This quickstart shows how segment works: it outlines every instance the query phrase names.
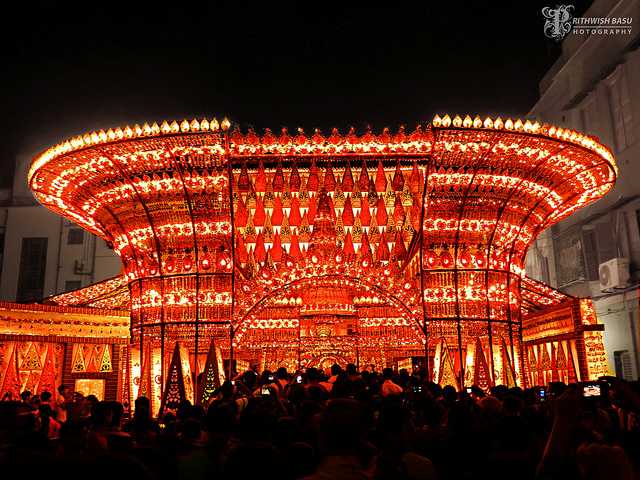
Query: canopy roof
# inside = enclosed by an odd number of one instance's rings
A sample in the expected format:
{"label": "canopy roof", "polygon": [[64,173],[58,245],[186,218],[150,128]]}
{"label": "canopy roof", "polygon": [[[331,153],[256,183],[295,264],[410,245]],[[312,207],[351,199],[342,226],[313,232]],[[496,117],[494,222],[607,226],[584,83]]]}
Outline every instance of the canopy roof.
{"label": "canopy roof", "polygon": [[[46,298],[43,303],[62,306],[75,307],[82,307],[117,310],[129,310],[130,300],[126,279],[123,274],[92,285]],[[566,294],[534,279],[525,276],[522,280],[521,286],[523,315],[539,312],[546,308],[559,305],[566,301],[574,299],[571,295]]]}

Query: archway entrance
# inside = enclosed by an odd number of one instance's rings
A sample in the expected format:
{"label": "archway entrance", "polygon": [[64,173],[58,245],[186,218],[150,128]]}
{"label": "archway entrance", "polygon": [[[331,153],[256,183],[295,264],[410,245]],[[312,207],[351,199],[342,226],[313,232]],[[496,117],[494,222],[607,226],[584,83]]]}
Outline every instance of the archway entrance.
{"label": "archway entrance", "polygon": [[351,362],[360,367],[373,365],[377,369],[397,365],[402,359],[424,355],[424,338],[412,310],[383,289],[368,284],[356,278],[337,275],[326,275],[305,278],[291,282],[268,293],[238,322],[234,342],[236,358],[239,362],[258,363],[262,368],[275,369],[283,366],[292,370],[311,367],[327,369],[336,362],[343,366]]}

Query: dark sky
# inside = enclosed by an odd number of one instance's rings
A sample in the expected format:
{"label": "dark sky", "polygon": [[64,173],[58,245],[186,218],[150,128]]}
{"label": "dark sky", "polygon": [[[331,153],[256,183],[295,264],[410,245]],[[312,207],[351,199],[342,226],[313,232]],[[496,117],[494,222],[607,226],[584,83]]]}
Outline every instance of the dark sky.
{"label": "dark sky", "polygon": [[[17,154],[32,154],[58,140],[88,130],[128,123],[197,116],[225,115],[245,126],[307,129],[372,125],[376,129],[430,120],[435,112],[525,115],[538,97],[538,82],[559,54],[558,46],[544,37],[541,8],[557,2],[517,1],[504,2],[426,1],[408,3],[388,2],[389,7],[348,7],[321,2],[302,2],[296,7],[277,2],[190,3],[175,1],[173,7],[163,7],[160,2],[87,2],[71,7],[65,2],[20,2],[17,12],[3,16],[2,41],[4,72],[1,78],[3,99],[1,160],[3,165],[2,184],[9,183],[11,167]],[[587,2],[579,2],[578,11],[583,11]]]}

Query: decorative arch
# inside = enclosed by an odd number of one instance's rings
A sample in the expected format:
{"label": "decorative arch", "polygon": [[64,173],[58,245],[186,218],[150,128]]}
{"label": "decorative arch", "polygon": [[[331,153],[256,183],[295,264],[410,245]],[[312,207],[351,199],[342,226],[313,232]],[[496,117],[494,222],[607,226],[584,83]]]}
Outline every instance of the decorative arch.
{"label": "decorative arch", "polygon": [[251,278],[237,280],[236,299],[234,317],[242,319],[259,303],[280,289],[301,280],[334,276],[351,279],[369,288],[374,288],[400,302],[404,308],[417,318],[422,318],[422,309],[420,303],[420,291],[415,279],[407,279],[395,262],[373,262],[367,258],[357,258],[339,252],[320,258],[315,256],[298,261],[290,257],[285,258],[277,264],[263,264]]}
{"label": "decorative arch", "polygon": [[[409,327],[413,329],[419,337],[424,337],[423,331],[421,327],[422,312],[417,295],[409,295],[401,291],[393,295],[392,289],[387,289],[380,285],[369,282],[365,279],[350,275],[329,273],[322,275],[305,275],[274,287],[264,294],[260,299],[244,312],[238,321],[234,323],[234,336],[233,341],[234,347],[239,346],[242,337],[249,327],[249,322],[256,320],[259,313],[270,306],[270,302],[291,290],[303,284],[317,281],[332,280],[341,282],[345,285],[372,291],[389,305],[393,306],[407,322]],[[411,282],[405,282],[411,285],[410,289],[418,293],[414,286]],[[409,287],[403,290],[409,291]]]}

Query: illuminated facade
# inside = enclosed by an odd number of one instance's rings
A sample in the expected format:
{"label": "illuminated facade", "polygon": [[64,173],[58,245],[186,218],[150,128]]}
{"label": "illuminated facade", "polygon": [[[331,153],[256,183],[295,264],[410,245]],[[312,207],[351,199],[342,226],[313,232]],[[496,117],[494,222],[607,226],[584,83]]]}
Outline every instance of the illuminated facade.
{"label": "illuminated facade", "polygon": [[128,373],[129,325],[129,313],[123,310],[35,304],[18,304],[0,301],[0,392],[3,399],[18,399],[21,392],[27,390],[35,395],[47,391],[55,394],[57,387],[62,384],[86,395],[93,394],[100,400],[128,399],[130,390]]}
{"label": "illuminated facade", "polygon": [[124,276],[54,299],[59,304],[131,305],[132,378],[137,378],[139,391],[161,399],[164,379],[178,350],[187,392],[196,392],[213,341],[223,358],[258,363],[269,368],[285,365],[291,368],[352,362],[380,368],[406,358],[425,357],[430,377],[443,384],[524,384],[527,376],[522,337],[524,254],[538,232],[605,194],[616,181],[616,166],[610,151],[589,136],[528,121],[437,116],[430,125],[410,132],[353,133],[278,134],[230,131],[228,122],[197,120],[112,129],[73,138],[42,153],[32,164],[28,181],[39,202],[109,242],[123,260]]}

